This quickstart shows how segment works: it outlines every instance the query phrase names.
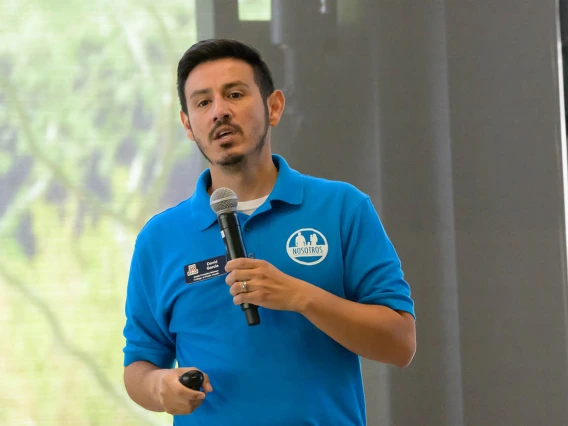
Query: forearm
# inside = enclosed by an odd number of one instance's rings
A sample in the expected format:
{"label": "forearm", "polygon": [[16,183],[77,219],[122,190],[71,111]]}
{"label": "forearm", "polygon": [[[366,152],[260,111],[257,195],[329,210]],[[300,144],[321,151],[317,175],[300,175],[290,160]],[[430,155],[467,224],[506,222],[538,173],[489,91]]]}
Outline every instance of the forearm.
{"label": "forearm", "polygon": [[409,314],[405,313],[401,314],[385,306],[367,305],[350,301],[336,296],[316,286],[308,285],[297,310],[322,331],[346,348],[362,357],[402,367],[406,366],[410,363],[415,351],[415,337],[414,318]]}
{"label": "forearm", "polygon": [[160,412],[164,411],[156,396],[155,385],[157,382],[157,376],[162,370],[158,367],[146,361],[137,361],[126,367],[124,371],[124,379],[126,390],[132,400],[144,408],[151,411]]}

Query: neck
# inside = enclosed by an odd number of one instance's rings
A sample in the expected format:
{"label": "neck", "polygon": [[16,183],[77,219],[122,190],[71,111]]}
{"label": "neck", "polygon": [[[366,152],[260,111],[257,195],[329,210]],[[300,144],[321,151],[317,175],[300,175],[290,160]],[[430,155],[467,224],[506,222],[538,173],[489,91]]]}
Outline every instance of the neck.
{"label": "neck", "polygon": [[210,168],[212,184],[208,191],[210,195],[216,188],[225,187],[234,191],[240,201],[248,201],[263,197],[270,193],[276,181],[278,175],[278,171],[273,163],[271,153],[269,149],[264,149],[256,155],[247,156],[239,165],[238,169],[229,169],[211,166]]}

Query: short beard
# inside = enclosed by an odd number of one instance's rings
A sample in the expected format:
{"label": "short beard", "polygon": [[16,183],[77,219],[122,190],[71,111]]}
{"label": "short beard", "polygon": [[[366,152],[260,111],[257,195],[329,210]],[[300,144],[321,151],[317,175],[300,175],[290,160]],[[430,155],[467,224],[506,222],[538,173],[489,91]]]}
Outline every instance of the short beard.
{"label": "short beard", "polygon": [[252,154],[259,154],[263,149],[266,143],[269,126],[269,115],[267,106],[265,103],[265,122],[263,132],[259,138],[251,153],[230,155],[225,157],[218,161],[214,162],[205,154],[201,140],[196,138],[196,143],[203,157],[212,165],[219,166],[231,172],[235,172],[240,170],[246,158]]}

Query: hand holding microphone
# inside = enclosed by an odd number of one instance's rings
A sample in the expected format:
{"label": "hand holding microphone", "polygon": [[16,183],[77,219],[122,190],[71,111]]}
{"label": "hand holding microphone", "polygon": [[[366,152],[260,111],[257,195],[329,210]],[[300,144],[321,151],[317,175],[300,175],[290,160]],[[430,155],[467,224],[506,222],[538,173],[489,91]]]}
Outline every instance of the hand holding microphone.
{"label": "hand holding microphone", "polygon": [[[225,245],[228,260],[232,260],[238,258],[246,258],[246,252],[243,241],[237,211],[238,199],[236,194],[231,190],[227,188],[219,188],[211,194],[210,203],[212,210],[216,213],[221,232],[221,235]],[[259,324],[260,320],[257,306],[247,303],[242,303],[241,308],[245,314],[248,326],[253,326]],[[242,285],[244,291],[246,291],[246,280]]]}

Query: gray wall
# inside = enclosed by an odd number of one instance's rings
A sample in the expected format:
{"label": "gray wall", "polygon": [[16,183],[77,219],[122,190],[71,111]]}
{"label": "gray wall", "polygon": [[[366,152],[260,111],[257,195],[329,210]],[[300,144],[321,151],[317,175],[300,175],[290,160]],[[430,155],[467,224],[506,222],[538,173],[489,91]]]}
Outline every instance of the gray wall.
{"label": "gray wall", "polygon": [[499,7],[489,7],[462,1],[448,3],[448,39],[450,114],[455,203],[457,260],[463,376],[464,414],[468,424],[480,424],[495,419],[495,424],[568,424],[568,381],[566,363],[566,268],[564,207],[561,157],[561,120],[558,66],[557,4],[552,1],[499,2]]}
{"label": "gray wall", "polygon": [[235,37],[255,44],[267,57],[288,100],[287,112],[274,137],[274,148],[302,172],[351,182],[370,194],[399,253],[417,305],[418,350],[412,366],[402,370],[364,361],[369,425],[568,425],[568,391],[565,227],[561,151],[561,104],[558,69],[558,15],[555,0],[450,1],[417,0],[338,1],[333,13],[319,14],[320,1],[273,1],[273,23],[233,23],[227,3],[202,0],[200,36]]}

